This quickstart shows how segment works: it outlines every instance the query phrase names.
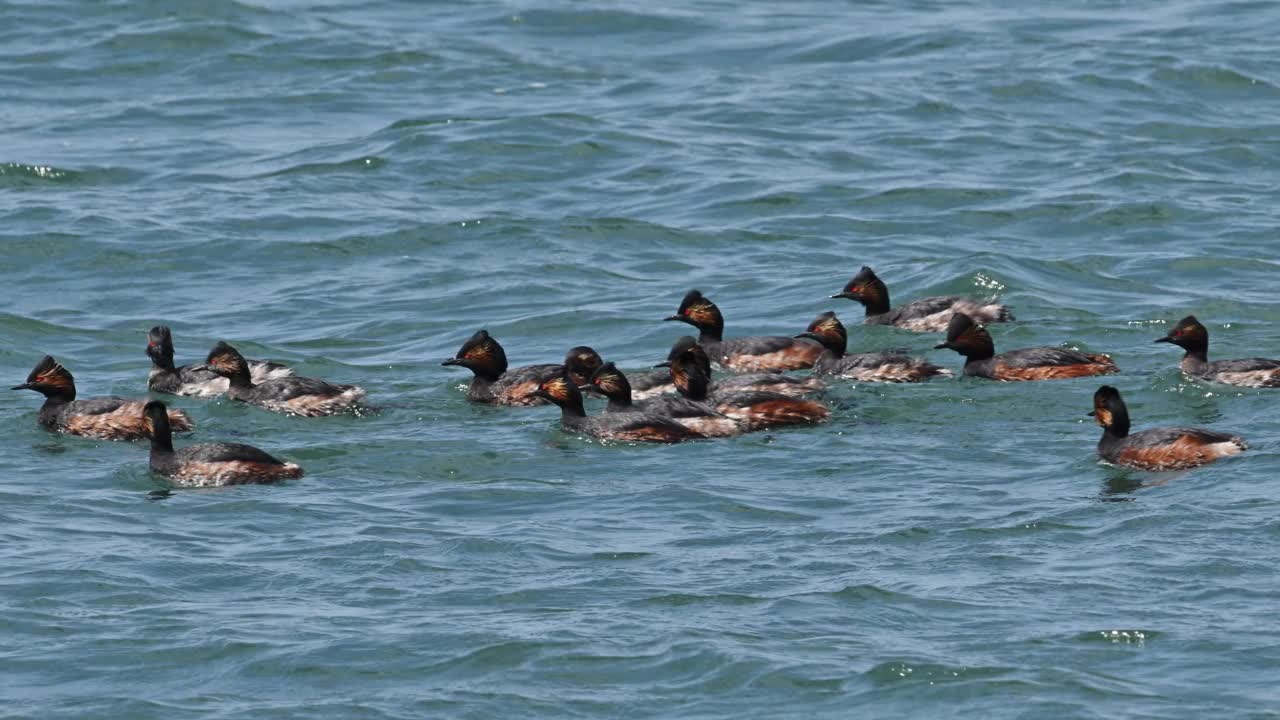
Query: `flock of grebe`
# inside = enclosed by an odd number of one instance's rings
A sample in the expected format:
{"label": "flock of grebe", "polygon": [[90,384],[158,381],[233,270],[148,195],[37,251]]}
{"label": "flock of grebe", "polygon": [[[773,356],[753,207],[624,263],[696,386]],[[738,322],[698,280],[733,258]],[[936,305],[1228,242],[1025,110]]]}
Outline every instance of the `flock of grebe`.
{"label": "flock of grebe", "polygon": [[[564,428],[604,440],[667,443],[724,437],[780,426],[821,423],[832,415],[829,407],[810,396],[820,393],[833,378],[869,382],[915,383],[954,375],[950,370],[898,351],[847,353],[847,331],[834,312],[822,312],[798,335],[724,338],[724,320],[718,307],[698,290],[691,290],[668,320],[693,325],[699,335],[680,337],[656,369],[627,375],[588,346],[571,347],[562,363],[509,368],[504,348],[483,329],[472,335],[444,365],[465,367],[474,374],[466,395],[473,402],[512,406],[557,405]],[[37,421],[51,431],[109,440],[151,439],[150,468],[179,485],[208,486],[275,481],[302,476],[302,469],[252,446],[234,443],[199,443],[174,450],[171,433],[191,431],[195,425],[187,414],[154,400],[101,397],[77,399],[73,375],[55,359],[46,355],[17,389],[32,389],[46,396]],[[1007,306],[956,296],[931,297],[892,307],[886,285],[865,266],[833,298],[853,299],[865,307],[865,324],[890,326],[913,332],[946,332],[936,349],[951,349],[964,357],[963,375],[1003,381],[1053,380],[1110,374],[1119,370],[1110,356],[1048,346],[997,352],[987,324],[1014,320]],[[223,396],[274,412],[311,417],[359,411],[366,393],[360,387],[297,376],[285,364],[247,359],[226,342],[218,342],[200,365],[175,366],[172,333],[164,325],[150,329],[146,352],[153,362],[147,388],[153,392],[202,397]],[[1105,384],[1094,393],[1092,415],[1104,430],[1097,451],[1107,462],[1148,470],[1188,469],[1245,450],[1246,442],[1238,436],[1190,427],[1158,428],[1131,433],[1127,408],[1118,390]],[[1180,367],[1191,378],[1245,387],[1280,388],[1280,361],[1264,359],[1208,361],[1208,330],[1190,315],[1155,342],[1174,343],[1186,351]],[[608,400],[600,414],[587,415],[584,393]],[[713,366],[732,374],[712,380]],[[782,374],[809,369],[808,377]]]}

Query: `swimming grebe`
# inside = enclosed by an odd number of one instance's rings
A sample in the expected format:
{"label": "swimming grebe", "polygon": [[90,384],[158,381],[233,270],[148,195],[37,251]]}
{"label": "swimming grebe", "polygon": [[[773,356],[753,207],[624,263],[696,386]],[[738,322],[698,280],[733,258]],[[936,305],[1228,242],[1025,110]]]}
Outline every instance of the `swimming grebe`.
{"label": "swimming grebe", "polygon": [[299,376],[289,376],[258,383],[252,381],[247,362],[233,346],[221,341],[208,353],[206,367],[221,376],[229,379],[228,398],[257,406],[270,411],[307,417],[326,416],[357,410],[366,393],[364,389],[353,385],[335,385],[319,379]]}
{"label": "swimming grebe", "polygon": [[700,402],[678,395],[664,395],[643,400],[633,401],[631,388],[627,377],[612,363],[606,363],[594,373],[587,387],[609,399],[605,412],[639,412],[672,418],[686,427],[707,437],[726,437],[741,434],[747,430],[745,425],[723,414],[704,402]]}
{"label": "swimming grebe", "polygon": [[1208,344],[1208,331],[1194,316],[1187,316],[1171,329],[1166,336],[1156,339],[1157,343],[1167,342],[1183,348],[1186,352],[1180,364],[1182,371],[1191,377],[1226,384],[1247,387],[1280,388],[1280,360],[1257,358],[1211,361],[1207,360]]}
{"label": "swimming grebe", "polygon": [[1014,319],[1007,306],[996,303],[985,303],[961,296],[938,296],[921,299],[891,309],[888,288],[869,267],[863,266],[859,272],[847,283],[842,291],[830,297],[854,300],[864,305],[866,316],[863,324],[874,325],[889,325],[917,332],[935,332],[945,330],[953,314],[957,312],[962,312],[982,322],[1006,322]]}
{"label": "swimming grebe", "polygon": [[[788,375],[778,372],[756,372],[730,375],[711,381],[708,392],[712,399],[720,392],[766,391],[774,392],[793,397],[802,397],[824,389],[827,385],[821,379],[812,375],[800,376]],[[682,336],[673,344],[665,362],[658,364],[654,367],[669,368],[672,361],[687,352],[691,354],[708,378],[713,377],[710,358],[697,341],[691,336]],[[633,399],[638,399],[635,394],[633,389]]]}
{"label": "swimming grebe", "polygon": [[696,350],[690,349],[670,362],[669,366],[672,379],[680,394],[693,400],[710,404],[719,412],[746,425],[748,430],[759,430],[777,426],[820,423],[830,418],[830,410],[824,405],[812,400],[792,397],[769,391],[721,391],[709,396],[710,380],[705,372],[703,364],[698,358]]}
{"label": "swimming grebe", "polygon": [[505,352],[498,342],[482,329],[465,342],[454,357],[443,362],[443,366],[462,366],[471,370],[474,376],[467,393],[467,399],[473,402],[513,406],[541,405],[545,402],[538,394],[541,382],[563,375],[564,366],[555,364],[532,365],[509,370]]}
{"label": "swimming grebe", "polygon": [[695,326],[700,332],[698,342],[716,364],[733,371],[781,371],[811,368],[822,347],[811,341],[782,336],[752,336],[723,340],[724,322],[717,306],[695,289],[688,292],[681,303],[676,314],[663,319],[667,321],[680,321]]}
{"label": "swimming grebe", "polygon": [[[676,392],[667,370],[652,370],[628,371],[627,378],[631,386],[632,400],[640,400]],[[581,387],[588,384],[592,375],[605,363],[600,355],[591,347],[581,346],[570,350],[565,359],[565,366],[572,380]]]}
{"label": "swimming grebe", "polygon": [[[214,373],[210,370],[198,370],[192,365],[175,367],[174,358],[175,353],[169,326],[154,326],[148,333],[148,343],[146,351],[152,362],[152,367],[148,376],[148,388],[152,391],[187,396],[211,396],[224,394],[229,386],[229,380]],[[279,363],[248,359],[252,380],[257,383],[294,374],[292,369]]]}
{"label": "swimming grebe", "polygon": [[824,312],[811,322],[805,332],[797,336],[815,340],[823,345],[824,351],[815,362],[814,374],[836,376],[866,382],[881,382],[904,383],[923,382],[934,376],[951,376],[952,372],[921,359],[897,352],[847,353],[847,331],[833,312]]}
{"label": "swimming grebe", "polygon": [[1043,346],[1014,350],[996,355],[993,342],[985,327],[976,323],[965,313],[955,313],[949,323],[946,340],[934,347],[952,349],[966,358],[963,375],[981,377],[1003,381],[1027,381],[1061,379],[1117,373],[1118,368],[1108,355],[1102,354],[1091,355],[1060,347]]}
{"label": "swimming grebe", "polygon": [[1103,435],[1097,446],[1098,454],[1109,462],[1145,470],[1174,470],[1191,468],[1209,463],[1219,458],[1239,454],[1248,448],[1244,439],[1238,436],[1199,428],[1177,427],[1154,428],[1130,434],[1130,421],[1126,405],[1115,387],[1103,385],[1094,394],[1094,410],[1089,413],[1104,430]]}
{"label": "swimming grebe", "polygon": [[236,443],[201,443],[174,450],[169,419],[170,413],[162,401],[150,401],[143,408],[142,419],[151,438],[150,466],[152,470],[183,486],[206,487],[252,483],[269,483],[281,480],[302,477],[303,471],[298,465],[281,461],[255,447]]}
{"label": "swimming grebe", "polygon": [[592,417],[586,416],[581,392],[565,375],[542,382],[538,392],[542,398],[560,407],[562,425],[566,428],[601,439],[634,442],[674,443],[706,437],[669,418],[636,412],[630,413],[608,413]]}
{"label": "swimming grebe", "polygon": [[[27,377],[27,382],[12,389],[29,389],[42,393],[46,399],[38,414],[38,422],[51,431],[109,440],[138,440],[148,437],[142,411],[146,400],[131,400],[113,396],[98,397],[76,400],[76,390],[72,374],[53,358],[45,355]],[[180,410],[169,410],[171,427],[178,431],[189,431],[194,427],[190,418]]]}

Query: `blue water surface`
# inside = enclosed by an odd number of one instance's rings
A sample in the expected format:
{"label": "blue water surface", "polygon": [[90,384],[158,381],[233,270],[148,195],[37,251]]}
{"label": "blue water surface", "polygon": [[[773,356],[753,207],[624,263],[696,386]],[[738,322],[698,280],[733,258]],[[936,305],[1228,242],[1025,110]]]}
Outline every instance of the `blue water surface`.
{"label": "blue water surface", "polygon": [[[380,414],[316,419],[288,418],[222,400],[170,399],[197,419],[195,439],[249,442],[306,467],[306,478],[282,485],[172,491],[147,470],[145,446],[52,435],[36,426],[37,395],[5,391],[0,424],[0,718],[966,717],[971,718],[1280,717],[1278,391],[1188,382],[1177,370],[1178,350],[1151,342],[1190,312],[1209,326],[1213,357],[1280,357],[1277,232],[1280,221],[1280,12],[1269,2],[724,2],[104,2],[0,1],[0,376],[17,385],[45,352],[73,371],[82,396],[146,394],[145,330],[172,325],[179,362],[198,361],[219,338],[312,375],[366,387]],[[480,327],[500,339],[514,365],[554,361],[584,343],[628,369],[652,366],[685,328],[661,322],[695,286],[721,305],[730,335],[798,333],[819,312],[836,309],[850,329],[850,349],[904,348],[958,371],[960,356],[931,348],[941,337],[861,325],[858,305],[828,298],[864,263],[877,269],[898,301],[950,292],[1003,298],[1019,321],[991,328],[998,349],[1060,344],[1113,355],[1136,428],[1187,423],[1244,434],[1248,453],[1193,472],[1144,474],[1099,464],[1090,404],[1098,379],[1012,384],[950,379],[917,386],[837,384],[825,397],[835,415],[826,425],[668,447],[605,445],[561,430],[554,408],[495,409],[465,402],[466,371],[439,365]]]}

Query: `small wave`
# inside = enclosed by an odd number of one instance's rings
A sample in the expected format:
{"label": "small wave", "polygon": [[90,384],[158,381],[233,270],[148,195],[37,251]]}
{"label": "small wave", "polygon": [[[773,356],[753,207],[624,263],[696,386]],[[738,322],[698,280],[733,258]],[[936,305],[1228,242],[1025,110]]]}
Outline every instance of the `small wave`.
{"label": "small wave", "polygon": [[94,167],[82,169],[72,169],[46,165],[31,164],[16,162],[0,163],[0,187],[36,187],[50,185],[117,185],[130,183],[142,177],[143,173],[129,169],[117,167]]}
{"label": "small wave", "polygon": [[1155,631],[1140,629],[1105,629],[1101,630],[1082,632],[1072,638],[1075,642],[1094,644],[1128,645],[1140,647],[1144,646],[1148,641],[1156,639],[1162,634]]}
{"label": "small wave", "polygon": [[675,33],[694,33],[707,29],[707,25],[698,19],[697,15],[682,16],[653,14],[619,10],[593,10],[585,9],[567,10],[538,9],[507,17],[506,21],[536,30],[554,33],[563,32],[578,37],[585,33],[595,36],[640,33],[661,33],[668,35]]}
{"label": "small wave", "polygon": [[1092,213],[1085,218],[1084,222],[1111,227],[1147,227],[1171,223],[1184,213],[1177,205],[1160,202],[1150,202],[1148,203],[1124,203]]}
{"label": "small wave", "polygon": [[1161,68],[1151,74],[1152,83],[1167,85],[1198,92],[1213,92],[1244,93],[1261,96],[1274,96],[1279,88],[1264,80],[1249,76],[1228,68],[1217,66],[1189,66],[1178,68]]}
{"label": "small wave", "polygon": [[32,165],[11,162],[0,164],[0,177],[12,177],[51,181],[74,179],[79,173],[50,166]]}
{"label": "small wave", "polygon": [[846,63],[888,58],[909,58],[941,51],[963,44],[969,39],[950,32],[942,33],[935,32],[885,38],[882,34],[838,39],[812,46],[790,55],[787,60],[794,63]]}
{"label": "small wave", "polygon": [[118,53],[122,51],[166,53],[180,47],[185,53],[236,46],[249,42],[271,39],[271,35],[224,23],[212,24],[175,23],[150,32],[124,31],[115,33],[95,44],[96,48]]}
{"label": "small wave", "polygon": [[656,606],[679,607],[707,604],[715,605],[746,606],[772,602],[773,599],[740,594],[726,593],[704,595],[681,593],[670,593],[633,601],[629,604],[637,606]]}
{"label": "small wave", "polygon": [[372,171],[377,170],[387,165],[390,161],[377,156],[365,156],[343,161],[312,163],[304,163],[273,171],[253,176],[254,179],[294,175],[317,175],[340,174],[355,171]]}
{"label": "small wave", "polygon": [[595,552],[590,555],[591,560],[622,561],[633,560],[651,557],[654,553],[648,552],[632,551],[634,552]]}
{"label": "small wave", "polygon": [[878,664],[865,672],[864,676],[879,684],[907,681],[925,682],[931,684],[981,679],[1005,678],[1013,673],[1013,669],[994,666],[976,666],[950,665],[904,661],[891,661]]}
{"label": "small wave", "polygon": [[956,187],[914,187],[904,186],[882,191],[860,200],[859,205],[881,205],[906,203],[935,208],[970,206],[974,203],[1004,201],[1017,198],[1021,193],[1015,190],[1002,188]]}

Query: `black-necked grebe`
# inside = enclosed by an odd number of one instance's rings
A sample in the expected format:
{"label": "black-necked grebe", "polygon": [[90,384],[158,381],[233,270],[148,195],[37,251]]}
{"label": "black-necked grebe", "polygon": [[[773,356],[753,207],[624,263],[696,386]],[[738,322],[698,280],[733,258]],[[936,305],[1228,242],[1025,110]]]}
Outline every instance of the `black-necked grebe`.
{"label": "black-necked grebe", "polygon": [[[226,393],[230,381],[207,369],[197,369],[194,365],[175,366],[174,359],[175,353],[170,328],[162,325],[151,328],[148,334],[148,343],[146,351],[152,362],[148,378],[148,388],[152,391],[187,396],[212,396]],[[255,383],[292,375],[292,369],[280,363],[248,359],[251,377]]]}
{"label": "black-necked grebe", "polygon": [[1089,413],[1104,430],[1097,447],[1098,454],[1109,462],[1145,470],[1174,470],[1191,468],[1209,463],[1219,458],[1239,454],[1248,448],[1244,439],[1238,436],[1199,428],[1177,427],[1154,428],[1130,434],[1130,421],[1126,405],[1117,390],[1110,386],[1101,386],[1094,395],[1094,410]]}
{"label": "black-necked grebe", "polygon": [[566,428],[601,439],[631,442],[675,443],[705,437],[670,418],[636,412],[630,413],[607,413],[591,417],[586,415],[581,392],[565,375],[542,382],[538,392],[540,397],[558,406],[561,411],[561,423]]}
{"label": "black-necked grebe", "polygon": [[627,377],[612,363],[605,363],[594,373],[587,387],[605,396],[609,400],[605,412],[639,412],[671,418],[688,428],[707,437],[726,437],[741,434],[746,431],[745,425],[723,414],[704,402],[700,402],[678,395],[666,395],[640,400],[633,400],[632,391]]}
{"label": "black-necked grebe", "polygon": [[870,325],[889,325],[916,332],[935,332],[945,330],[953,314],[962,312],[982,322],[1006,322],[1014,319],[1007,307],[997,303],[986,303],[961,296],[938,296],[921,299],[891,309],[888,288],[869,267],[865,266],[847,283],[841,292],[830,297],[855,300],[864,306],[866,315],[864,323]]}
{"label": "black-necked grebe", "polygon": [[[826,385],[824,381],[813,375],[799,376],[787,375],[780,372],[754,372],[729,375],[712,381],[708,392],[713,401],[717,394],[724,392],[764,391],[773,392],[793,397],[802,397],[825,389]],[[660,363],[655,367],[668,368],[675,359],[688,352],[699,365],[708,378],[712,377],[711,359],[693,336],[681,336],[673,345],[668,354],[666,362]],[[639,399],[636,395],[633,387],[633,398]]]}
{"label": "black-necked grebe", "polygon": [[698,341],[716,365],[735,371],[781,371],[811,368],[822,348],[817,343],[783,336],[757,336],[723,339],[724,321],[718,307],[697,290],[691,290],[684,297],[676,314],[664,319],[668,321],[682,321],[699,329]]}
{"label": "black-necked grebe", "polygon": [[1065,348],[1046,346],[1021,349],[995,354],[992,338],[984,326],[976,323],[965,313],[956,313],[949,323],[946,341],[934,347],[952,349],[966,358],[963,375],[981,377],[1003,381],[1026,381],[1062,379],[1118,373],[1117,365],[1105,354],[1087,354]]}
{"label": "black-necked grebe", "polygon": [[1183,348],[1186,352],[1180,364],[1181,371],[1191,377],[1226,384],[1247,387],[1280,388],[1280,360],[1257,358],[1211,361],[1207,359],[1209,339],[1207,329],[1193,316],[1187,316],[1171,329],[1166,336],[1156,339],[1157,343],[1167,342]]}
{"label": "black-necked grebe", "polygon": [[464,343],[454,357],[443,362],[443,366],[461,366],[471,370],[474,376],[467,393],[467,399],[473,402],[513,406],[543,405],[544,401],[537,393],[542,382],[563,375],[564,365],[550,364],[534,365],[508,370],[508,362],[502,346],[484,330],[480,330]]}
{"label": "black-necked grebe", "polygon": [[567,352],[564,360],[562,372],[568,376],[570,381],[581,387],[589,384],[592,376],[604,363],[602,357],[592,348],[588,346],[576,346]]}
{"label": "black-necked grebe", "polygon": [[366,393],[362,388],[352,385],[335,385],[319,379],[297,376],[290,376],[271,380],[258,384],[252,381],[246,360],[234,347],[220,341],[208,354],[206,366],[219,375],[229,379],[228,398],[254,405],[273,412],[311,417],[333,415],[357,410]]}
{"label": "black-necked grebe", "polygon": [[[654,370],[628,371],[627,378],[631,386],[633,400],[640,400],[659,396],[665,393],[675,393],[675,389],[671,382],[669,373],[664,370]],[[604,363],[600,355],[592,348],[585,346],[579,346],[570,350],[565,359],[565,368],[571,379],[581,387],[589,384],[592,376]]]}
{"label": "black-necked grebe", "polygon": [[205,487],[252,483],[269,483],[303,476],[303,470],[296,464],[283,462],[256,447],[234,443],[201,443],[174,450],[169,412],[164,402],[152,401],[145,404],[141,418],[151,438],[150,466],[152,470],[183,486]]}
{"label": "black-necked grebe", "polygon": [[847,331],[833,312],[825,312],[818,316],[799,337],[812,339],[822,344],[825,350],[815,362],[814,371],[815,375],[831,375],[866,382],[881,382],[904,383],[923,382],[934,376],[952,376],[951,371],[928,362],[924,359],[910,356],[903,353],[887,351],[847,354]]}
{"label": "black-necked grebe", "polygon": [[[131,400],[113,396],[99,397],[77,400],[73,375],[50,356],[44,356],[28,376],[26,382],[13,388],[34,390],[43,394],[46,399],[38,414],[38,422],[47,429],[58,432],[108,440],[138,440],[148,437],[142,411],[146,400]],[[190,418],[181,410],[169,410],[169,417],[173,430],[188,431],[194,428]]]}
{"label": "black-necked grebe", "polygon": [[668,363],[672,380],[680,394],[693,400],[710,404],[719,412],[744,424],[748,430],[759,430],[778,426],[820,423],[830,418],[830,411],[824,404],[808,399],[793,397],[774,392],[753,390],[735,391],[717,391],[714,395],[710,394],[710,380],[696,350],[690,349]]}

